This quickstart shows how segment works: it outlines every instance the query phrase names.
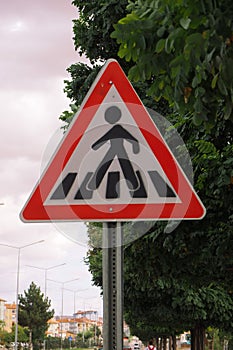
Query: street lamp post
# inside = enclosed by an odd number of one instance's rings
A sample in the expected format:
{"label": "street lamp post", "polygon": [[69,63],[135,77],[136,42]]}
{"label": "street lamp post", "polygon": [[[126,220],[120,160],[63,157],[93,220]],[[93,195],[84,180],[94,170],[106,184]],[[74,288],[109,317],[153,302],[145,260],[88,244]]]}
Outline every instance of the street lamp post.
{"label": "street lamp post", "polygon": [[0,243],[0,246],[3,246],[11,248],[16,249],[18,250],[17,269],[17,278],[16,295],[16,310],[15,329],[15,350],[17,350],[18,346],[18,307],[18,303],[19,285],[20,265],[21,250],[27,247],[44,242],[44,240],[40,240],[40,241],[33,242],[29,244],[21,246],[15,246],[7,244]]}
{"label": "street lamp post", "polygon": [[77,293],[88,290],[88,288],[79,290],[73,290],[65,288],[65,290],[69,291],[74,293],[74,313],[75,315],[76,305],[76,293]]}
{"label": "street lamp post", "polygon": [[64,288],[65,284],[70,283],[74,281],[79,280],[79,278],[76,278],[71,280],[65,281],[60,281],[49,279],[46,280],[61,284],[62,288],[62,303],[61,318],[61,350],[62,350],[62,335],[63,327],[62,323],[63,315],[63,308],[64,304],[63,300]]}
{"label": "street lamp post", "polygon": [[63,264],[60,264],[52,266],[46,268],[29,265],[25,265],[32,268],[40,269],[38,270],[43,270],[45,273],[44,286],[45,292],[44,290],[45,299],[47,296],[47,271],[60,267],[66,265],[66,263],[61,263]]}
{"label": "street lamp post", "polygon": [[[40,270],[43,270],[45,272],[44,287],[44,294],[46,299],[47,295],[47,271],[66,265],[66,263],[61,263],[63,264],[60,264],[52,266],[46,268],[29,265],[25,265],[32,268],[35,268]],[[43,345],[43,349],[45,350],[46,344],[46,340],[44,339]]]}
{"label": "street lamp post", "polygon": [[95,334],[94,332],[95,345],[97,345],[97,334],[98,320],[98,311],[94,311],[95,317]]}

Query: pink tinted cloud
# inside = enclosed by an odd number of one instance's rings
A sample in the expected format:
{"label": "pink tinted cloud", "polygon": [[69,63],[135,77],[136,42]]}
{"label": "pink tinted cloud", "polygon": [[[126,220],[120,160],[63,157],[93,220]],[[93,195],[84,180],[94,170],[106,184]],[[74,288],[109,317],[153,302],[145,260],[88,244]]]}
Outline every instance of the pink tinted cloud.
{"label": "pink tinted cloud", "polygon": [[[72,39],[72,19],[77,18],[77,9],[71,5],[71,0],[0,0],[0,107],[0,201],[5,203],[0,209],[0,242],[19,246],[45,238],[45,243],[35,246],[32,251],[24,249],[22,256],[22,267],[20,277],[20,292],[27,288],[35,275],[35,270],[26,270],[25,264],[44,267],[66,262],[67,271],[58,270],[52,271],[50,277],[60,280],[72,279],[77,276],[77,265],[80,270],[80,281],[83,288],[88,287],[92,290],[85,292],[85,296],[93,295],[89,274],[85,265],[81,266],[81,262],[85,253],[85,249],[74,243],[63,236],[63,229],[58,228],[51,224],[34,224],[26,225],[20,221],[19,214],[29,195],[39,178],[45,149],[54,134],[62,124],[58,119],[63,110],[67,108],[70,102],[66,97],[63,91],[64,85],[63,80],[68,78],[66,71],[70,64],[80,61],[79,55],[75,52]],[[5,283],[2,288],[0,297],[6,299],[9,303],[15,300],[15,288],[17,251],[11,251],[5,247],[0,247],[0,273],[4,278]],[[56,309],[59,314],[61,302],[61,290],[58,285],[50,284],[48,288],[48,294]],[[43,273],[37,273],[35,282],[43,288],[44,284]],[[73,299],[69,294],[65,301],[66,306],[70,303],[70,314],[73,310]],[[77,231],[82,237],[85,230],[77,227]],[[57,295],[52,294],[53,290],[57,290]],[[74,288],[79,288],[80,284],[76,284]]]}
{"label": "pink tinted cloud", "polygon": [[70,1],[58,0],[16,0],[0,1],[0,11],[1,15],[0,30],[1,41],[0,52],[0,74],[4,89],[8,88],[12,89],[27,87],[34,88],[38,88],[41,79],[49,78],[55,75],[63,76],[69,65],[80,59],[74,48],[72,39],[73,35],[72,30],[72,20],[78,17],[77,9],[72,5]]}
{"label": "pink tinted cloud", "polygon": [[[75,51],[72,39],[72,20],[77,17],[77,10],[69,0],[9,0],[0,2],[0,35],[1,39],[0,52],[0,118],[1,122],[0,155],[1,159],[23,157],[40,160],[43,150],[52,134],[60,127],[59,117],[63,110],[68,108],[69,101],[63,92],[64,85],[63,80],[69,78],[66,70],[71,64],[81,60]],[[0,166],[5,168],[4,164]]]}

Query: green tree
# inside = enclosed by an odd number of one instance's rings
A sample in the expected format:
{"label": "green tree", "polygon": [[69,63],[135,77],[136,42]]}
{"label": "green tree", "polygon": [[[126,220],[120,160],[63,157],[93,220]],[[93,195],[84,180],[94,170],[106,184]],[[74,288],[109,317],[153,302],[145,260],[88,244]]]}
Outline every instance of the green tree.
{"label": "green tree", "polygon": [[3,330],[5,326],[5,322],[2,320],[0,320],[0,331],[2,331]]}
{"label": "green tree", "polygon": [[[144,310],[138,319],[143,320],[143,314],[152,315],[158,320],[158,325],[148,316],[144,322],[149,325],[154,326],[154,334],[160,330],[158,326],[169,327],[172,332],[181,328],[186,329],[193,329],[193,333],[202,332],[202,336],[195,338],[203,341],[203,334],[206,326],[211,325],[226,331],[231,328],[232,301],[232,275],[231,271],[232,261],[228,251],[232,249],[233,240],[231,203],[233,190],[231,182],[232,160],[232,135],[220,122],[217,128],[208,135],[200,128],[194,128],[191,121],[187,122],[182,117],[182,133],[192,156],[195,173],[195,186],[207,209],[207,216],[201,221],[191,222],[182,222],[174,232],[166,232],[162,224],[157,224],[152,228],[147,236],[127,248],[125,263],[127,271],[125,275],[126,279],[126,300],[132,304],[128,311],[131,325],[140,329],[140,325],[136,324],[136,314],[144,303]],[[222,141],[227,134],[227,141],[220,144],[217,139],[221,135]],[[133,271],[137,271],[137,280],[127,277],[133,275]],[[150,309],[154,303],[154,309]],[[144,302],[144,297],[148,302]]]}
{"label": "green tree", "polygon": [[[18,338],[17,336],[18,342],[23,343],[25,343],[29,341],[29,332],[27,327],[23,327],[19,325],[18,326]],[[11,341],[14,341],[15,339],[15,326],[13,326],[12,329],[12,336],[14,340]]]}
{"label": "green tree", "polygon": [[[158,335],[172,335],[191,328],[193,335],[192,347],[196,349],[202,349],[204,332],[207,326],[216,326],[227,332],[232,326],[232,260],[230,252],[233,248],[232,215],[232,134],[232,115],[230,102],[232,98],[232,80],[228,82],[228,72],[231,59],[231,2],[224,1],[220,4],[216,1],[171,1],[141,0],[129,2],[128,17],[124,1],[95,1],[95,8],[88,1],[78,0],[72,3],[78,8],[80,15],[74,26],[74,38],[76,47],[91,60],[92,66],[78,64],[70,67],[71,81],[67,81],[65,90],[72,103],[72,112],[64,112],[62,118],[66,120],[72,117],[90,86],[99,68],[99,62],[111,57],[116,58],[114,39],[120,44],[119,61],[126,73],[138,83],[134,85],[145,105],[158,110],[157,106],[166,106],[158,111],[167,116],[168,108],[163,99],[167,100],[178,113],[170,115],[170,119],[182,136],[191,155],[194,171],[194,184],[207,209],[207,216],[200,222],[184,222],[178,226],[174,232],[166,227],[166,223],[155,223],[147,228],[147,223],[140,223],[146,235],[125,248],[125,316],[131,328],[144,339]],[[101,250],[95,247],[89,251],[87,259],[95,284],[102,286]],[[109,37],[113,29],[114,22],[122,17],[116,26],[111,40]],[[96,228],[91,223],[89,229],[92,235]],[[135,224],[126,228],[133,231],[137,229]],[[121,12],[114,11],[116,5]]]}
{"label": "green tree", "polygon": [[117,58],[118,45],[115,41],[110,39],[110,34],[113,30],[113,24],[119,20],[125,12],[125,10],[128,0],[117,1],[117,0],[104,1],[98,0],[95,3],[95,7],[89,0],[73,0],[72,4],[77,7],[79,14],[79,18],[74,20],[74,41],[75,49],[82,55],[84,54],[90,61],[93,65],[99,60],[105,60],[110,57]]}
{"label": "green tree", "polygon": [[[190,117],[182,118],[174,115],[173,121],[182,133],[192,156],[195,173],[195,186],[207,209],[207,214],[203,221],[189,222],[184,222],[176,228],[175,232],[164,231],[166,224],[155,223],[148,231],[146,223],[129,224],[131,230],[136,233],[137,228],[144,231],[147,235],[125,248],[125,259],[124,263],[125,271],[125,305],[126,319],[134,333],[140,335],[142,339],[148,339],[148,334],[169,335],[185,330],[192,329],[203,346],[203,339],[205,328],[210,325],[221,328],[226,331],[231,328],[232,302],[232,258],[229,252],[233,247],[232,213],[231,209],[232,195],[231,173],[232,169],[232,134],[225,128],[223,123],[219,123],[217,128],[209,134],[194,127]],[[95,248],[89,252],[89,266],[96,284],[101,286],[101,266],[97,264],[101,261],[101,251]],[[223,141],[219,143],[219,136]],[[90,232],[92,236],[93,225]]]}
{"label": "green tree", "polygon": [[14,342],[14,333],[12,332],[8,333],[10,332],[2,331],[1,334],[1,343],[5,344],[3,345],[8,345],[12,342]]}
{"label": "green tree", "polygon": [[46,348],[49,349],[56,349],[60,348],[61,344],[61,339],[57,337],[52,337],[50,336],[46,338]]}
{"label": "green tree", "polygon": [[[10,343],[15,341],[15,326],[13,326],[11,332],[3,331],[0,332],[0,336],[1,342],[2,342],[6,345],[9,345]],[[27,329],[19,325],[18,326],[18,342],[23,343],[27,343],[29,338]]]}
{"label": "green tree", "polygon": [[233,59],[233,4],[231,0],[218,1],[214,0],[199,1],[185,0],[174,1],[168,0],[138,0],[129,2],[128,8],[129,14],[123,18],[114,26],[115,30],[112,34],[112,38],[116,38],[120,45],[118,55],[133,64],[129,72],[130,79],[137,81],[154,80],[147,92],[158,101],[162,97],[168,100],[175,110],[182,114],[190,112],[196,125],[204,124],[208,130],[216,125],[217,120],[233,120],[233,73],[232,69]]}
{"label": "green tree", "polygon": [[[79,14],[79,18],[74,20],[73,33],[74,31],[74,42],[75,48],[80,54],[85,56],[89,62],[88,64],[82,63],[76,63],[71,65],[67,70],[71,77],[71,80],[65,80],[65,87],[64,91],[71,102],[69,111],[64,111],[59,119],[69,123],[78,109],[105,60],[109,58],[113,58],[117,59],[127,75],[127,73],[132,64],[127,62],[123,59],[120,59],[117,54],[118,50],[118,46],[115,40],[110,37],[113,30],[113,24],[115,23],[126,14],[126,6],[129,0],[95,0],[95,7],[89,0],[73,0],[72,4],[77,7]],[[149,88],[151,81],[143,82],[141,81],[133,84],[135,88],[139,93],[140,97],[147,107],[154,108],[154,100],[146,92]],[[162,98],[160,102],[157,106],[157,111],[165,115],[169,109],[168,103]]]}
{"label": "green tree", "polygon": [[19,295],[19,324],[24,327],[28,328],[30,336],[30,341],[34,345],[36,345],[44,339],[45,333],[48,327],[47,321],[52,318],[54,314],[54,310],[51,309],[51,302],[47,297],[45,298],[43,293],[41,293],[40,287],[37,287],[33,281],[29,287],[28,291],[24,291],[24,295]]}
{"label": "green tree", "polygon": [[[125,13],[125,9],[128,0],[123,0],[119,1],[115,0],[106,1],[98,0],[95,1],[95,7],[89,0],[73,0],[72,4],[77,7],[79,13],[79,17],[73,21],[74,43],[75,48],[81,56],[84,55],[89,62],[88,64],[78,63],[72,65],[66,70],[70,73],[71,81],[65,80],[65,92],[72,102],[70,105],[71,109],[70,111],[64,111],[60,118],[61,119],[69,123],[75,113],[82,102],[97,74],[105,59],[110,57],[117,58],[118,45],[114,40],[110,38],[110,35],[113,30],[113,23],[116,23]],[[122,64],[125,62],[122,59]]]}

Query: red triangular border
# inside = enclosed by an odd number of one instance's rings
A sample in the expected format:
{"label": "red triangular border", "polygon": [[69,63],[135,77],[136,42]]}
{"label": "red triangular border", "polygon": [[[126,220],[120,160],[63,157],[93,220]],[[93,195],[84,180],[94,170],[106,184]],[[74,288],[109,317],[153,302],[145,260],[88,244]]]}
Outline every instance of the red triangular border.
{"label": "red triangular border", "polygon": [[[55,221],[120,221],[143,220],[152,220],[159,219],[163,220],[184,219],[201,219],[205,214],[205,208],[181,169],[161,135],[117,61],[112,59],[107,61],[97,77],[94,83],[82,104],[80,110],[70,126],[61,143],[49,163],[42,176],[24,207],[20,215],[22,220],[26,222]],[[150,147],[176,192],[181,200],[181,203],[143,204],[134,204],[130,203],[126,205],[115,204],[111,204],[111,211],[109,211],[109,205],[104,204],[92,205],[88,204],[62,205],[44,205],[44,202],[71,156],[76,147],[94,116],[99,106],[103,101],[111,86],[111,82],[115,85],[122,99],[127,106],[131,114]]]}

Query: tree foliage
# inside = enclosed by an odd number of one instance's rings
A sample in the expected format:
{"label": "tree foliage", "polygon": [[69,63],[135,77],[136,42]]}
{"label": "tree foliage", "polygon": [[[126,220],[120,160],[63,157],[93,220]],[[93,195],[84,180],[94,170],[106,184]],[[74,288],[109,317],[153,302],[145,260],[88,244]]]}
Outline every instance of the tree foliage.
{"label": "tree foliage", "polygon": [[233,59],[233,4],[231,0],[209,0],[205,1],[181,0],[176,1],[168,0],[138,0],[129,2],[128,8],[129,14],[123,18],[114,26],[115,30],[112,34],[112,38],[116,38],[120,46],[118,55],[133,64],[129,72],[130,79],[137,81],[154,80],[147,92],[158,101],[163,97],[168,100],[175,110],[182,114],[191,112],[196,125],[204,124],[207,130],[213,127],[219,119],[233,120],[233,73],[232,69]]}
{"label": "tree foliage", "polygon": [[172,120],[182,134],[191,155],[194,172],[194,184],[207,210],[206,217],[201,221],[188,222],[184,221],[174,230],[166,230],[165,224],[155,223],[146,236],[132,244],[125,249],[125,301],[127,312],[127,319],[132,328],[142,333],[141,329],[148,331],[146,324],[153,330],[153,334],[164,333],[171,334],[180,330],[194,329],[200,325],[204,328],[211,325],[228,332],[231,328],[232,306],[233,297],[232,292],[232,258],[229,253],[233,248],[233,232],[232,199],[233,189],[232,178],[233,152],[232,139],[233,135],[223,123],[218,123],[216,128],[207,135],[202,127],[195,128],[190,117],[182,117],[178,115],[173,115]]}
{"label": "tree foliage", "polygon": [[[72,80],[65,80],[65,87],[64,91],[71,102],[69,111],[64,111],[60,117],[61,120],[69,123],[78,109],[91,86],[101,67],[107,58],[116,58],[127,75],[127,73],[132,64],[122,59],[117,55],[118,45],[115,40],[110,37],[113,30],[113,24],[115,23],[126,14],[126,10],[127,0],[122,0],[118,1],[114,0],[95,0],[95,7],[89,0],[75,0],[71,3],[78,8],[79,17],[73,21],[74,42],[75,48],[79,53],[87,58],[88,63],[76,63],[70,66],[67,70]],[[143,82],[139,81],[134,83],[134,87],[139,93],[140,97],[147,107],[154,108],[155,102],[146,92],[149,89],[150,81]],[[162,98],[160,102],[157,106],[157,113],[165,114],[170,110],[167,102]]]}
{"label": "tree foliage", "polygon": [[[125,248],[125,257],[124,261],[125,313],[126,319],[132,330],[143,339],[148,339],[148,334],[169,335],[199,326],[206,327],[212,325],[228,332],[232,325],[231,319],[233,314],[232,304],[233,298],[232,292],[233,278],[232,273],[233,261],[230,252],[233,248],[233,226],[232,203],[233,185],[231,180],[233,159],[232,133],[221,123],[207,135],[202,127],[195,128],[190,117],[182,117],[174,114],[171,119],[186,140],[186,144],[191,154],[194,171],[194,179],[195,187],[208,210],[206,216],[202,221],[183,222],[174,230],[166,230],[166,223],[156,223],[152,226],[142,223],[127,224],[128,230],[132,230],[136,237],[137,230],[143,231],[146,235]],[[95,248],[89,252],[88,259],[95,283],[101,286],[101,251]],[[94,226],[90,226],[89,233],[93,235]]]}
{"label": "tree foliage", "polygon": [[[0,337],[1,343],[3,343],[8,346],[9,346],[10,343],[15,341],[15,326],[13,326],[11,332],[3,331],[5,330],[0,330]],[[28,333],[27,329],[22,327],[23,326],[18,325],[18,336],[17,338],[19,343],[27,343],[29,338],[28,337]]]}
{"label": "tree foliage", "polygon": [[[77,63],[70,66],[67,70],[71,77],[71,81],[65,80],[65,92],[73,103],[70,106],[72,111],[64,111],[60,118],[61,119],[69,123],[73,116],[77,111],[95,78],[103,63],[108,58],[117,58],[118,45],[114,40],[110,38],[110,35],[113,30],[113,24],[117,22],[125,13],[125,8],[127,4],[127,0],[123,0],[119,1],[115,0],[107,1],[97,0],[95,3],[95,7],[89,0],[73,0],[72,3],[77,8],[79,15],[77,19],[73,20],[74,44],[75,48],[81,56],[84,55],[87,60],[87,63]],[[124,60],[122,60],[122,64],[125,65]]]}
{"label": "tree foliage", "polygon": [[87,0],[73,0],[72,3],[79,11],[79,18],[74,20],[74,42],[75,48],[82,56],[84,53],[91,63],[95,63],[99,60],[105,60],[110,57],[117,58],[118,45],[114,40],[110,40],[110,34],[113,30],[113,24],[119,20],[125,12],[125,8],[127,4],[128,0],[110,0],[112,1],[105,0],[103,1],[97,0],[94,7],[93,3]]}
{"label": "tree foliage", "polygon": [[45,332],[48,327],[47,321],[52,318],[54,314],[54,310],[50,309],[51,305],[51,301],[41,293],[40,288],[36,286],[36,285],[33,281],[30,285],[28,290],[24,291],[24,295],[19,295],[19,324],[24,327],[28,327],[29,330],[32,334],[32,341],[35,345],[39,341],[44,339]]}
{"label": "tree foliage", "polygon": [[[125,0],[96,1],[94,8],[89,1],[76,0],[72,3],[78,8],[80,16],[74,23],[74,39],[76,49],[90,60],[92,65],[75,64],[68,69],[71,75],[71,81],[66,81],[65,91],[72,102],[72,112],[63,113],[64,119],[70,118],[80,105],[103,61],[108,58],[117,58],[118,47],[115,41],[120,44],[118,61],[130,78],[135,81],[134,86],[146,106],[153,108],[170,118],[171,122],[181,135],[190,153],[194,174],[194,185],[207,210],[207,216],[201,221],[170,223],[169,229],[165,222],[125,224],[125,228],[133,234],[139,229],[144,231],[144,236],[124,248],[124,309],[126,319],[132,330],[143,339],[158,335],[172,335],[188,329],[203,331],[208,326],[217,327],[225,331],[232,329],[233,303],[233,261],[231,253],[233,246],[233,218],[232,211],[233,177],[233,149],[232,142],[233,132],[232,109],[232,74],[229,70],[232,60],[232,3],[228,0],[221,1],[213,0],[202,1],[140,0],[130,1],[127,10]],[[93,246],[88,253],[87,260],[95,285],[102,286],[102,250]],[[98,240],[99,225],[89,224],[88,229],[91,236]],[[177,111],[168,115],[169,110],[166,101]],[[110,38],[114,26],[115,30]]]}

